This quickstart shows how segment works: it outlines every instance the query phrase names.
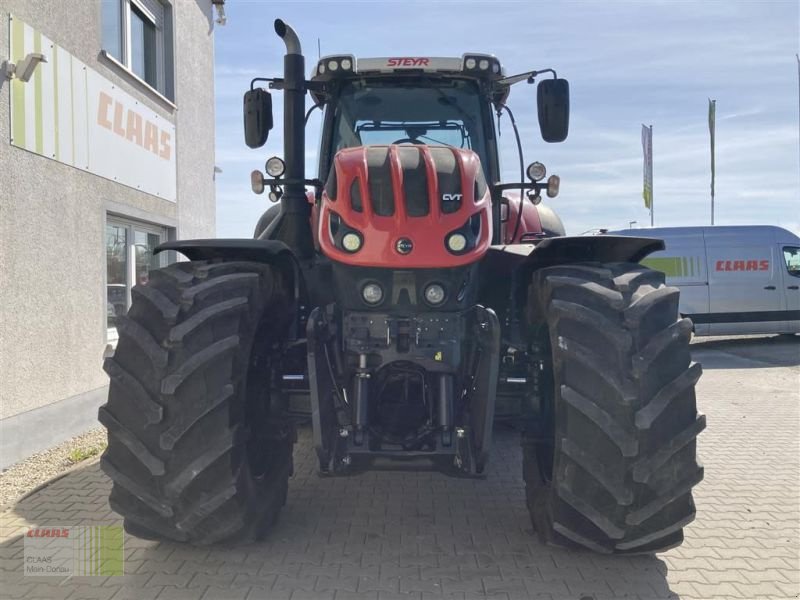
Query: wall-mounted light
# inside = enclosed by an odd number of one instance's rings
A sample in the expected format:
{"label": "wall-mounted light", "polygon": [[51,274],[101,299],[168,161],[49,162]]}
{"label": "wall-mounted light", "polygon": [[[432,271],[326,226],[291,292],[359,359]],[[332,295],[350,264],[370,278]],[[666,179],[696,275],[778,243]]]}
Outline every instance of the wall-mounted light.
{"label": "wall-mounted light", "polygon": [[47,62],[46,56],[40,53],[28,53],[22,60],[15,64],[8,61],[5,64],[5,78],[10,80],[15,78],[22,82],[28,82],[32,76],[38,64]]}
{"label": "wall-mounted light", "polygon": [[226,24],[227,20],[224,7],[225,0],[212,0],[212,4],[216,7],[217,12],[217,16],[216,23],[223,26]]}

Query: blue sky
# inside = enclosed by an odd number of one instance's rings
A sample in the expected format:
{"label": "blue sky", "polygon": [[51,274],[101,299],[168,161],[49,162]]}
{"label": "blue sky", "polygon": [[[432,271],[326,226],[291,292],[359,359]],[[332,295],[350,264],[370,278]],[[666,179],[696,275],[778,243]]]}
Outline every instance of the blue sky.
{"label": "blue sky", "polygon": [[[310,72],[316,61],[318,36],[323,54],[350,53],[356,56],[459,56],[470,50],[498,55],[508,74],[549,67],[571,82],[571,119],[569,139],[559,145],[542,142],[536,120],[535,87],[519,84],[513,88],[508,102],[520,126],[526,164],[537,159],[561,177],[561,195],[550,202],[572,235],[594,228],[627,228],[630,220],[649,225],[649,214],[642,201],[641,123],[653,126],[655,226],[706,225],[710,222],[710,157],[706,99],[717,99],[716,148],[716,224],[779,224],[800,234],[800,175],[797,54],[800,35],[800,17],[797,0],[778,1],[504,2],[278,2],[231,0],[226,3],[227,25],[216,28],[216,164],[224,171],[217,176],[217,236],[249,237],[268,200],[249,191],[249,171],[262,167],[267,156],[282,154],[280,93],[273,94],[276,127],[264,149],[250,150],[243,144],[241,98],[253,76],[281,76],[284,47],[271,25],[278,16],[298,30]],[[504,181],[518,181],[517,157],[510,125],[504,118],[501,141]],[[320,118],[310,120],[306,138],[308,174],[314,176]]]}

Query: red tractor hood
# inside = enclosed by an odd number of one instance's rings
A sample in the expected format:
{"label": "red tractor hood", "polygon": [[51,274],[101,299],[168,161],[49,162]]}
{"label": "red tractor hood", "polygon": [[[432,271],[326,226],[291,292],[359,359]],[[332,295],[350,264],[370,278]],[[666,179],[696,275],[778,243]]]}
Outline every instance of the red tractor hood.
{"label": "red tractor hood", "polygon": [[[480,259],[489,248],[492,232],[491,199],[478,156],[473,151],[441,146],[413,145],[365,146],[341,150],[334,156],[333,166],[322,196],[318,226],[319,247],[332,260],[350,265],[393,268],[443,268],[470,264]],[[448,240],[454,233],[464,236],[464,247],[459,243],[448,245]],[[356,250],[353,235],[359,236],[360,244]]]}

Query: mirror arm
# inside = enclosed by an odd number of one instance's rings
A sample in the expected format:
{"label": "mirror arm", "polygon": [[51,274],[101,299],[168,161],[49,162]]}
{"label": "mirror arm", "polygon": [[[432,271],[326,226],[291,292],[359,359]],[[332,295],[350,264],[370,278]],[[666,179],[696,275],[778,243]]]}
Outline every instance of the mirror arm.
{"label": "mirror arm", "polygon": [[529,190],[533,189],[538,190],[543,190],[547,188],[547,183],[533,182],[527,182],[508,183],[494,184],[492,187],[494,191],[501,192],[507,190],[515,190],[524,189]]}
{"label": "mirror arm", "polygon": [[557,79],[557,74],[555,70],[548,67],[547,69],[537,70],[526,72],[501,79],[496,82],[497,84],[510,86],[521,81],[526,80],[528,84],[532,84],[537,76],[546,73],[552,73],[554,79]]}
{"label": "mirror arm", "polygon": [[[250,83],[250,90],[255,89],[255,84],[258,82],[267,82],[270,89],[279,90],[284,90],[284,78],[266,78],[258,77],[252,79]],[[305,89],[314,92],[325,94],[329,93],[328,87],[322,82],[312,81],[306,80],[304,83]]]}
{"label": "mirror arm", "polygon": [[273,186],[277,186],[297,184],[301,184],[311,186],[320,189],[324,187],[324,183],[318,178],[301,180],[277,178],[278,179],[266,178],[262,177],[262,181],[264,185]]}
{"label": "mirror arm", "polygon": [[[262,78],[258,77],[252,79],[250,83],[250,89],[251,91],[255,89],[255,82],[270,82],[270,88],[274,88],[274,84],[275,82],[279,82],[282,84],[283,80],[278,78]],[[283,89],[281,88],[275,88],[276,89]]]}

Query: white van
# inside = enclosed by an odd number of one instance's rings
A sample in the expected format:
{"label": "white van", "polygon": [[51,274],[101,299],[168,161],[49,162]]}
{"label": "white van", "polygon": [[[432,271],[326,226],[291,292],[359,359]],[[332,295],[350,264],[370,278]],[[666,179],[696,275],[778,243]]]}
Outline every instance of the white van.
{"label": "white van", "polygon": [[637,229],[617,231],[608,234],[659,238],[665,240],[666,250],[652,254],[643,260],[641,264],[665,272],[668,284],[681,289],[680,312],[694,321],[696,335],[727,335],[800,332],[800,238],[787,230],[774,226],[716,226]]}

